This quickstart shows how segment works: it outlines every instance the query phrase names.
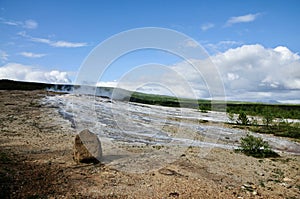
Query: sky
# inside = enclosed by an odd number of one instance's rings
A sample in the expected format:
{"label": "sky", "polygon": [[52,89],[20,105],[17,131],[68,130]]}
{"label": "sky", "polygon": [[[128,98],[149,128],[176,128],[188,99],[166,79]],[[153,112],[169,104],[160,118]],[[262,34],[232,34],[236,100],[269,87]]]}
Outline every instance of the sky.
{"label": "sky", "polygon": [[[74,83],[83,64],[93,50],[102,42],[121,32],[137,28],[152,27],[167,28],[184,34],[196,41],[207,51],[209,58],[218,69],[225,91],[227,100],[260,101],[276,101],[286,103],[300,103],[300,28],[297,23],[300,19],[300,0],[230,0],[226,1],[208,0],[183,1],[171,0],[160,1],[156,0],[99,1],[93,0],[86,1],[80,0],[47,0],[43,1],[33,0],[0,0],[0,79],[5,79],[57,83]],[[187,66],[187,61],[197,64],[204,64],[203,60],[185,60],[170,53],[152,49],[145,49],[142,51],[130,52],[114,61],[99,79],[97,85],[116,86],[123,76],[132,72],[136,67],[153,63],[163,64],[182,75],[183,79],[190,84],[198,98],[211,98],[205,82],[205,78],[197,76],[192,68]],[[181,97],[191,97],[187,89],[179,89],[180,83],[176,78],[161,76],[161,79],[155,78],[155,82],[131,82],[142,86],[138,89],[144,92],[163,94],[175,93]],[[144,75],[153,76],[158,74],[144,69]],[[128,85],[128,89],[138,88]]]}

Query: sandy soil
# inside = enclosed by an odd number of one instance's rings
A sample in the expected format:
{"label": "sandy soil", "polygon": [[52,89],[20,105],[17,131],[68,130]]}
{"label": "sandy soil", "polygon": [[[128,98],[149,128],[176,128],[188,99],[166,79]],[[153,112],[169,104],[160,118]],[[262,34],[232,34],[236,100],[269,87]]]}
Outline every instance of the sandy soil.
{"label": "sandy soil", "polygon": [[55,107],[47,107],[40,104],[40,99],[47,95],[54,95],[55,93],[43,91],[0,91],[0,198],[300,198],[300,157],[281,153],[281,158],[273,159],[258,159],[239,154],[229,150],[219,149],[214,149],[204,158],[199,158],[197,148],[190,148],[176,161],[157,170],[145,173],[129,173],[117,170],[107,165],[101,164],[76,164],[72,158],[72,150],[75,134],[75,130],[71,128],[71,123],[61,118]]}

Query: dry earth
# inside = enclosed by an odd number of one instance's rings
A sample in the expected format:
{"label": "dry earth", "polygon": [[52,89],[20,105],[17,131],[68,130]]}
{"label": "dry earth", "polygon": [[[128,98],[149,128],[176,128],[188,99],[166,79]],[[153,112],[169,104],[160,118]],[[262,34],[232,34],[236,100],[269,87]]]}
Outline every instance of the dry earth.
{"label": "dry earth", "polygon": [[0,193],[0,198],[277,198],[300,198],[300,156],[281,154],[281,158],[273,159],[258,159],[235,153],[229,150],[219,149],[214,149],[204,158],[199,158],[197,148],[191,148],[176,161],[158,170],[145,173],[128,173],[111,168],[107,165],[99,164],[76,164],[72,159],[72,150],[75,132],[70,123],[60,117],[55,107],[46,107],[40,104],[39,100],[46,95],[54,95],[55,93],[43,91],[0,91]]}

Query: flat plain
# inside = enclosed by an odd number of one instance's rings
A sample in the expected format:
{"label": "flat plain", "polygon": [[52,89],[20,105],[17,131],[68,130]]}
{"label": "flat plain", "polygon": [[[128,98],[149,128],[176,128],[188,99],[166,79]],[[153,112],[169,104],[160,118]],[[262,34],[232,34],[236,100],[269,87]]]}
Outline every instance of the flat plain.
{"label": "flat plain", "polygon": [[176,160],[158,169],[141,173],[132,173],[116,169],[108,164],[76,164],[72,158],[72,153],[75,132],[70,121],[64,119],[58,112],[57,107],[46,106],[41,102],[44,97],[63,94],[44,91],[9,91],[1,90],[0,95],[0,105],[1,109],[0,118],[0,176],[1,180],[0,187],[0,198],[300,198],[300,156],[286,153],[282,153],[280,158],[272,158],[258,159],[241,154],[229,149],[214,148],[203,158],[199,158],[199,147],[190,147]]}

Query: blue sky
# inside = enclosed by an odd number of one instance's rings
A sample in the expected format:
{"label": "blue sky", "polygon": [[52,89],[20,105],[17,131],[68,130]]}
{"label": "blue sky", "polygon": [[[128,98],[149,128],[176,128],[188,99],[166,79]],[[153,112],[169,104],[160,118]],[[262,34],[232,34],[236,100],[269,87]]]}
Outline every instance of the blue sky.
{"label": "blue sky", "polygon": [[[254,100],[253,94],[258,95],[257,99],[271,99],[294,102],[298,102],[300,85],[299,57],[296,56],[300,51],[300,29],[296,22],[300,20],[300,1],[294,0],[281,1],[277,0],[238,0],[218,1],[214,0],[200,1],[168,1],[147,0],[141,1],[70,1],[66,0],[62,1],[51,0],[45,1],[29,1],[0,0],[0,78],[18,79],[27,81],[66,82],[74,80],[81,64],[91,51],[101,42],[115,34],[134,28],[149,27],[161,27],[176,30],[190,36],[202,45],[219,65],[222,76],[227,78],[224,82],[229,99]],[[110,85],[133,67],[144,63],[155,62],[175,66],[181,60],[165,53],[148,50],[141,53],[133,53],[119,59],[107,72],[102,79]],[[255,64],[251,59],[255,59],[254,51],[262,54],[266,53],[266,58],[257,57],[264,63],[268,63],[274,60],[288,60],[277,66],[253,66],[255,72],[264,74],[260,79],[243,76],[245,68],[239,68],[234,70],[227,65]],[[281,78],[277,73],[288,64],[287,70],[294,71]],[[236,87],[238,78],[241,82],[253,84],[253,87]],[[228,60],[228,56],[233,54],[234,59],[238,55],[242,56],[240,60]],[[239,92],[243,91],[243,97],[236,97],[234,90]],[[274,67],[274,74],[267,71]],[[286,94],[282,98],[282,92]],[[228,63],[225,67],[223,63]]]}

